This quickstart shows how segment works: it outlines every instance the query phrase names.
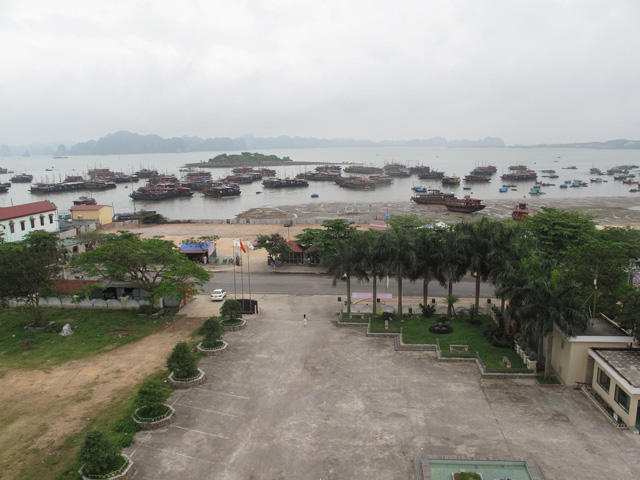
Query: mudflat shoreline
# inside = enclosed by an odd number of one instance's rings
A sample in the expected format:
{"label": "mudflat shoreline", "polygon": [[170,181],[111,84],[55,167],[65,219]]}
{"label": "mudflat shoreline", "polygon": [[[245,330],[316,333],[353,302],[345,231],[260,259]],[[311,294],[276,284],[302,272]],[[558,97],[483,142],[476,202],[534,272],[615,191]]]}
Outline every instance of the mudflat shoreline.
{"label": "mudflat shoreline", "polygon": [[[473,214],[461,214],[448,211],[443,205],[418,205],[411,201],[390,203],[380,202],[367,203],[363,202],[313,202],[300,205],[285,205],[274,207],[253,208],[235,216],[239,220],[254,220],[267,219],[272,220],[283,219],[304,220],[313,219],[318,223],[324,220],[339,218],[361,222],[365,220],[384,220],[387,215],[417,215],[426,221],[441,221],[447,223],[455,223],[466,220],[470,221],[483,215],[498,219],[510,218],[517,199],[510,198],[485,200],[486,208]],[[547,200],[544,196],[528,198],[526,200],[532,215],[536,213],[544,207],[550,207],[570,211],[575,211],[592,216],[597,224],[604,226],[640,226],[640,198],[614,197],[572,198],[570,202],[565,199],[551,198]]]}

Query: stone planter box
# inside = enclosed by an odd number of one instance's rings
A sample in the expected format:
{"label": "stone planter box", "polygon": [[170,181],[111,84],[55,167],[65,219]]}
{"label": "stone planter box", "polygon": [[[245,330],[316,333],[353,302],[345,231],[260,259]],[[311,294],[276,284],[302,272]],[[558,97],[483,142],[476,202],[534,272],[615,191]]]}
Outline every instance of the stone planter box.
{"label": "stone planter box", "polygon": [[161,428],[170,424],[175,420],[175,409],[169,405],[164,404],[169,410],[168,414],[164,417],[157,419],[149,419],[152,421],[143,421],[138,419],[135,414],[140,410],[140,408],[136,410],[132,416],[132,418],[140,428],[142,430],[155,430]]}
{"label": "stone planter box", "polygon": [[144,314],[138,314],[139,319],[140,318],[143,318],[156,319],[160,317],[164,314],[164,310],[162,308],[161,310],[153,314],[148,315]]}
{"label": "stone planter box", "polygon": [[205,382],[205,373],[202,369],[198,369],[199,374],[197,376],[190,379],[182,380],[175,379],[173,376],[173,372],[169,375],[168,379],[171,384],[176,388],[185,389],[190,388],[201,385]]}
{"label": "stone planter box", "polygon": [[243,322],[237,325],[222,325],[224,331],[234,331],[241,330],[245,329],[247,325],[245,320],[241,320]]}
{"label": "stone planter box", "polygon": [[515,346],[516,352],[517,350],[518,355],[521,355],[522,350],[520,346],[516,343]]}
{"label": "stone planter box", "polygon": [[[128,464],[124,470],[120,473],[116,475],[107,477],[99,477],[102,480],[128,480],[132,479],[135,475],[136,471],[133,461],[125,454],[120,455],[127,460]],[[79,472],[83,480],[93,480],[98,477],[90,477],[83,474],[81,469]]]}
{"label": "stone planter box", "polygon": [[200,353],[202,353],[207,356],[210,356],[221,355],[226,352],[227,347],[228,343],[223,340],[220,341],[224,344],[222,346],[214,349],[207,349],[202,347],[202,343],[198,344],[197,349]]}
{"label": "stone planter box", "polygon": [[536,371],[537,367],[537,361],[532,361],[527,358],[526,362],[527,368],[532,370],[535,371]]}

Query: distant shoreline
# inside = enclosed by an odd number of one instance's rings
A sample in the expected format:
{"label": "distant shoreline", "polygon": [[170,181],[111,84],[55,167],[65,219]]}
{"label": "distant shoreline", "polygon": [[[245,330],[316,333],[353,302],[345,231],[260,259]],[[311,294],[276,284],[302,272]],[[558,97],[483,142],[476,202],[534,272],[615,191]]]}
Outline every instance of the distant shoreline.
{"label": "distant shoreline", "polygon": [[259,167],[282,166],[316,165],[323,164],[331,164],[327,162],[320,162],[286,161],[276,162],[278,161],[264,161],[262,162],[256,162],[221,164],[211,164],[207,162],[191,163],[187,163],[182,167],[201,168],[228,168],[251,167]]}

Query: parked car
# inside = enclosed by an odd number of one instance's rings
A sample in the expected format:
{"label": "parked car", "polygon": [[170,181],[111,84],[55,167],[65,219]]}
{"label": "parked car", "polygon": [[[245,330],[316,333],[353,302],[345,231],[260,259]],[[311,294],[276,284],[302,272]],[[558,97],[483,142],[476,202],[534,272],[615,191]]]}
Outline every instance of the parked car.
{"label": "parked car", "polygon": [[214,289],[211,295],[211,301],[222,301],[225,299],[226,295],[226,291],[222,289]]}

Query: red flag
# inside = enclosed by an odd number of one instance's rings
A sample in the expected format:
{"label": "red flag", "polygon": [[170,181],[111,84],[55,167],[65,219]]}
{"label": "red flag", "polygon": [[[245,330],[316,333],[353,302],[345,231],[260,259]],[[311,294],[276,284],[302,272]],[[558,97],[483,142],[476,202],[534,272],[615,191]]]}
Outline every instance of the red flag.
{"label": "red flag", "polygon": [[245,254],[247,253],[247,252],[241,240],[240,241],[240,247]]}

